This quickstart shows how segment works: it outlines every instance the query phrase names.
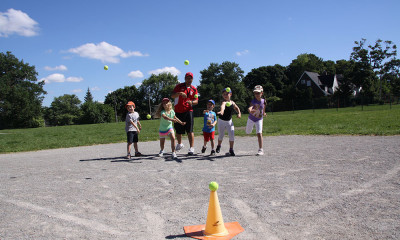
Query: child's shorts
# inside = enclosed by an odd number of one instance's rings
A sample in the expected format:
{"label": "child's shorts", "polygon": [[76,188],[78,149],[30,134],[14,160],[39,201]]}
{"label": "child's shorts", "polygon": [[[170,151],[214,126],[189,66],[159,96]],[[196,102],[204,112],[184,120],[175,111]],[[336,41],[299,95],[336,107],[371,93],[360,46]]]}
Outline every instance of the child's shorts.
{"label": "child's shorts", "polygon": [[159,131],[159,134],[160,138],[166,138],[168,136],[172,133],[174,133],[174,129],[172,128],[169,129],[165,131]]}
{"label": "child's shorts", "polygon": [[207,142],[211,140],[214,140],[215,136],[215,131],[210,132],[212,133],[204,132],[203,131],[204,141],[205,141]]}
{"label": "child's shorts", "polygon": [[133,143],[131,142],[137,143],[138,141],[138,133],[135,131],[128,131],[127,134],[127,142],[129,143]]}
{"label": "child's shorts", "polygon": [[262,133],[263,125],[263,120],[260,120],[255,122],[250,119],[248,119],[246,127],[246,133],[249,134],[251,133],[255,125],[256,129],[256,132],[257,134]]}

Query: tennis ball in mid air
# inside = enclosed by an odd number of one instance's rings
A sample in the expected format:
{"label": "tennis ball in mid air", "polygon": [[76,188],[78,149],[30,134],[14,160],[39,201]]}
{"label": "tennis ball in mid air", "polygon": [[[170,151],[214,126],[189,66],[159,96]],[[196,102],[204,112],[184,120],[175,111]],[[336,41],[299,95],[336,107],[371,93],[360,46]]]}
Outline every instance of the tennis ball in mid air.
{"label": "tennis ball in mid air", "polygon": [[227,93],[231,92],[231,90],[228,86],[225,90],[227,91],[225,92],[229,92]]}
{"label": "tennis ball in mid air", "polygon": [[230,102],[226,102],[226,106],[229,107],[233,104]]}
{"label": "tennis ball in mid air", "polygon": [[209,183],[209,188],[211,191],[215,191],[218,190],[219,186],[217,182],[213,181]]}
{"label": "tennis ball in mid air", "polygon": [[104,70],[108,70],[108,66],[106,64],[104,67]]}
{"label": "tennis ball in mid air", "polygon": [[198,94],[196,94],[195,93],[194,98],[198,98]]}
{"label": "tennis ball in mid air", "polygon": [[185,65],[189,65],[189,60],[185,60],[184,63]]}
{"label": "tennis ball in mid air", "polygon": [[146,117],[148,118],[146,119],[151,119],[151,115],[149,114],[148,113]]}

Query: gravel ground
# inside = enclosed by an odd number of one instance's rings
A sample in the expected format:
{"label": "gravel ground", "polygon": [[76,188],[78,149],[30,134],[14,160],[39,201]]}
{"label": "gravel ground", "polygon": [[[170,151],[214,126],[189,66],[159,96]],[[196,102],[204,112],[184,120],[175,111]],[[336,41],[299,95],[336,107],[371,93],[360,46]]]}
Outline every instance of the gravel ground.
{"label": "gravel ground", "polygon": [[[195,137],[196,156],[186,156],[187,148],[178,154],[179,160],[171,160],[170,154],[158,158],[159,142],[139,142],[139,149],[145,156],[128,160],[124,159],[126,144],[112,144],[0,155],[0,239],[191,239],[184,235],[183,226],[205,224],[209,197],[208,182],[217,181],[220,186],[218,194],[223,216],[225,222],[239,222],[245,231],[235,237],[237,239],[400,239],[400,136],[279,136],[264,138],[265,156],[257,156],[257,137],[237,137],[235,143],[236,157],[224,156],[229,142],[225,137],[221,153],[213,158],[200,152],[203,138]],[[168,150],[170,145],[168,140],[166,144]]]}

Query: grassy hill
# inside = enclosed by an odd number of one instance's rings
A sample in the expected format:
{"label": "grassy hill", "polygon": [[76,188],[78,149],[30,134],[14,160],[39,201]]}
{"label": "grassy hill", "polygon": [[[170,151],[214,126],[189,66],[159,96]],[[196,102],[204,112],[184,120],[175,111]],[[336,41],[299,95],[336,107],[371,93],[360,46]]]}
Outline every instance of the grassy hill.
{"label": "grassy hill", "polygon": [[[393,105],[391,109],[388,105],[380,105],[376,106],[364,106],[364,108],[359,107],[310,110],[269,113],[264,120],[263,136],[282,135],[396,135],[400,134],[400,105]],[[28,151],[91,145],[100,144],[126,142],[126,134],[124,130],[125,125],[124,121],[119,123],[114,123],[53,127],[26,129],[0,130],[0,153]],[[158,132],[159,120],[142,120],[142,131],[139,138],[140,142],[158,140]],[[235,131],[235,136],[245,136],[245,129],[248,115],[243,115],[241,119],[234,117]],[[201,131],[203,124],[203,118],[195,118],[195,136],[201,135]]]}

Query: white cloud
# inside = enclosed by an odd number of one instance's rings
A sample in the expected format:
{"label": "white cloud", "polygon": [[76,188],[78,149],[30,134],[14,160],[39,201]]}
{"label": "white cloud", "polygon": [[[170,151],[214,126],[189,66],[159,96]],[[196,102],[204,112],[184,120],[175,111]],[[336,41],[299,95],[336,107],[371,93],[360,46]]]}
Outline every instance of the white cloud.
{"label": "white cloud", "polygon": [[149,71],[149,74],[159,75],[159,74],[167,72],[168,74],[168,72],[172,74],[173,75],[177,76],[181,73],[177,68],[173,67],[165,67],[161,69],[157,69],[155,70]]}
{"label": "white cloud", "polygon": [[128,77],[133,78],[139,78],[144,77],[143,73],[141,71],[137,70],[138,71],[133,71],[128,74]]}
{"label": "white cloud", "polygon": [[142,84],[142,82],[137,82],[139,83],[135,83],[135,86],[140,87]]}
{"label": "white cloud", "polygon": [[96,86],[94,87],[93,87],[89,90],[94,91],[99,91],[100,89],[100,88]]}
{"label": "white cloud", "polygon": [[79,93],[83,91],[82,89],[75,89],[71,91],[74,93]]}
{"label": "white cloud", "polygon": [[133,56],[148,56],[148,54],[143,54],[138,51],[132,52],[131,51],[125,52],[121,48],[112,45],[106,42],[102,42],[98,44],[89,43],[82,45],[76,48],[72,48],[67,51],[77,54],[82,57],[101,60],[103,62],[115,63],[119,63],[120,57],[125,58]]}
{"label": "white cloud", "polygon": [[67,67],[64,65],[60,65],[55,67],[46,66],[43,68],[47,71],[67,71]]}
{"label": "white cloud", "polygon": [[54,82],[62,83],[63,82],[79,82],[83,81],[83,78],[81,77],[70,77],[66,78],[63,74],[57,73],[53,74],[52,74],[46,77],[41,79],[40,81],[45,81],[46,85],[47,84]]}
{"label": "white cloud", "polygon": [[245,51],[236,52],[236,55],[239,56],[245,55],[249,53],[249,50],[243,50]]}
{"label": "white cloud", "polygon": [[11,9],[6,10],[8,12],[0,12],[0,37],[7,37],[10,35],[15,34],[28,37],[34,36],[38,34],[38,26],[37,28],[38,23],[36,21],[29,17],[29,15],[19,10]]}

